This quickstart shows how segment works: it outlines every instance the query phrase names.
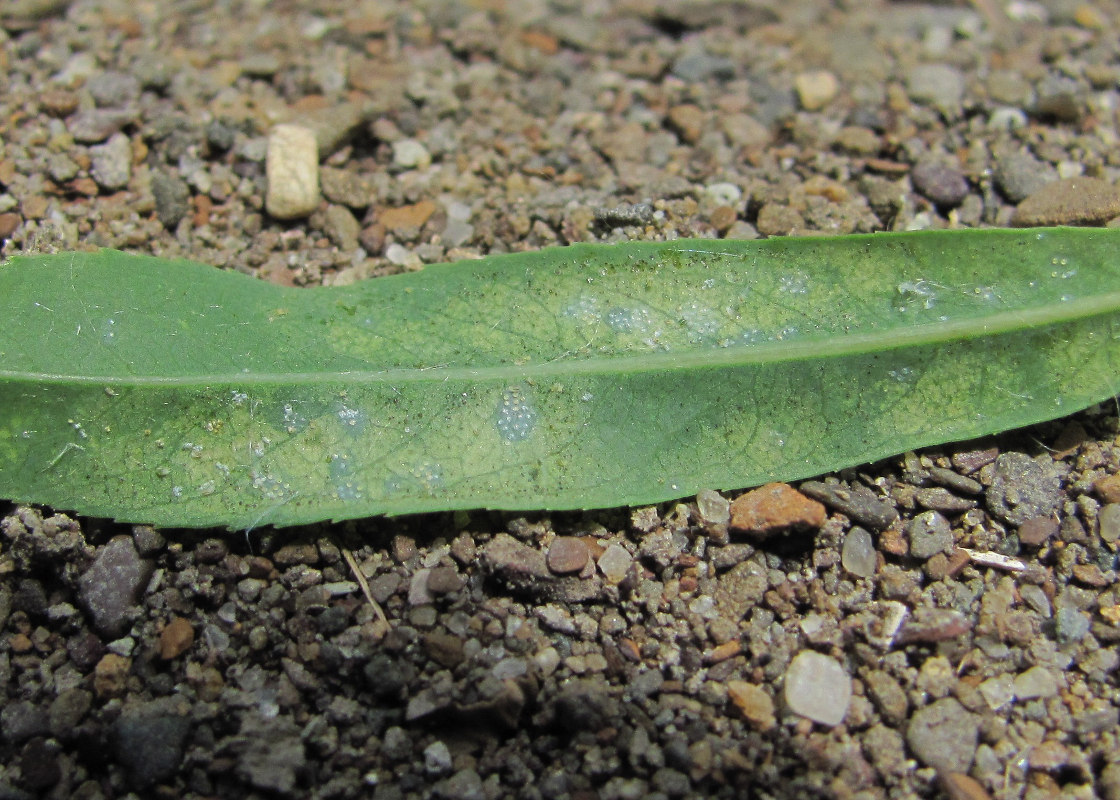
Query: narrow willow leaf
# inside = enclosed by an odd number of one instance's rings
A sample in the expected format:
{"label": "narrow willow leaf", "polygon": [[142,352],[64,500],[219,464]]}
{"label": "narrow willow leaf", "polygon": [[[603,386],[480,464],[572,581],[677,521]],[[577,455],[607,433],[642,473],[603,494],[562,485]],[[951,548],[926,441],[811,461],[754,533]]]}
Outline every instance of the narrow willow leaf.
{"label": "narrow willow leaf", "polygon": [[919,447],[986,434],[1064,415],[1111,396],[1120,348],[1120,230],[1050,230],[886,234],[834,238],[581,245],[435,267],[339,289],[286,289],[200,265],[110,252],[18,257],[0,268],[0,496],[124,520],[172,526],[254,526],[461,508],[541,509],[588,508],[657,502],[694,493],[806,477]]}

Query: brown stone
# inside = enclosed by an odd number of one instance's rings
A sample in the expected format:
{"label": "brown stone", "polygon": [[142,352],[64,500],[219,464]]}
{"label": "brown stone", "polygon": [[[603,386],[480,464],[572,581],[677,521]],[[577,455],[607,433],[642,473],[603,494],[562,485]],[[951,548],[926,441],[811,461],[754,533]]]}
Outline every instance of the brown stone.
{"label": "brown stone", "polygon": [[691,104],[682,104],[670,108],[668,114],[668,123],[670,128],[677,132],[680,137],[685,143],[694,144],[698,141],[704,129],[704,113],[698,106]]}
{"label": "brown stone", "polygon": [[1048,184],[1022,201],[1017,208],[1012,221],[1014,225],[1022,227],[1061,225],[1089,225],[1104,222],[1120,215],[1120,190],[1105,180],[1087,177],[1076,177],[1057,181]]}
{"label": "brown stone", "polygon": [[397,234],[410,229],[416,230],[424,225],[437,209],[435,203],[429,200],[423,200],[417,203],[396,208],[384,209],[379,215],[377,220],[384,228]]}
{"label": "brown stone", "polygon": [[1059,525],[1057,521],[1048,517],[1036,517],[1027,520],[1019,527],[1018,532],[1020,541],[1023,545],[1035,547],[1042,545],[1058,531]]}
{"label": "brown stone", "polygon": [[732,703],[746,721],[759,731],[766,731],[775,727],[774,706],[772,698],[760,687],[748,682],[739,680],[732,680],[727,683],[728,696]]}
{"label": "brown stone", "polygon": [[523,43],[547,55],[554,55],[559,49],[559,42],[556,37],[546,32],[530,30],[522,33],[520,37]]}
{"label": "brown stone", "polygon": [[709,220],[714,228],[724,233],[736,220],[736,211],[730,206],[726,205],[722,205],[715,208],[710,215]]}
{"label": "brown stone", "polygon": [[76,93],[63,89],[52,89],[44,92],[39,96],[43,109],[49,114],[56,117],[66,117],[78,109],[79,99]]}
{"label": "brown stone", "polygon": [[1103,588],[1107,586],[1112,582],[1108,576],[1095,564],[1079,564],[1073,566],[1072,571],[1073,578],[1080,583],[1093,588]]}
{"label": "brown stone", "polygon": [[941,772],[938,777],[940,785],[948,800],[991,800],[991,796],[978,781],[967,775],[959,772]]}
{"label": "brown stone", "polygon": [[547,555],[548,568],[555,574],[580,573],[588,563],[590,555],[586,544],[581,538],[567,536],[556,536],[550,546]]}
{"label": "brown stone", "polygon": [[1096,493],[1101,500],[1107,503],[1115,503],[1120,502],[1120,474],[1114,474],[1101,478],[1094,483],[1093,488]]}
{"label": "brown stone", "polygon": [[160,657],[164,660],[173,660],[190,648],[194,640],[194,628],[187,619],[176,616],[166,625],[160,635]]}
{"label": "brown stone", "polygon": [[785,483],[769,483],[737,498],[731,505],[730,528],[764,537],[779,531],[792,529],[809,530],[818,528],[825,523],[826,508],[820,503],[807,497]]}
{"label": "brown stone", "polygon": [[970,562],[970,557],[967,551],[960,549],[956,549],[949,554],[946,572],[946,577],[955,578]]}
{"label": "brown stone", "polygon": [[1083,425],[1075,421],[1065,425],[1051,446],[1051,455],[1056,460],[1064,459],[1075,453],[1080,446],[1091,439]]}
{"label": "brown stone", "polygon": [[94,689],[99,698],[106,698],[120,696],[125,690],[131,663],[129,659],[113,653],[106,653],[98,662],[94,669]]}
{"label": "brown stone", "polygon": [[1029,755],[1029,761],[1032,768],[1051,771],[1060,769],[1069,762],[1069,750],[1061,743],[1054,740],[1047,740],[1031,748]]}
{"label": "brown stone", "polygon": [[21,210],[24,218],[29,219],[41,219],[46,215],[48,208],[48,202],[47,198],[41,195],[31,195],[24,198],[21,204]]}
{"label": "brown stone", "polygon": [[437,566],[430,571],[426,585],[429,592],[438,595],[450,594],[462,588],[463,580],[456,569],[451,566]]}
{"label": "brown stone", "polygon": [[908,554],[909,550],[909,543],[907,538],[902,531],[896,528],[888,528],[879,535],[878,544],[878,549],[886,554],[896,556],[904,556]]}
{"label": "brown stone", "polygon": [[805,223],[800,213],[794,209],[786,205],[771,202],[765,204],[760,210],[756,222],[756,227],[759,232],[768,236],[788,235],[795,230],[803,228]]}
{"label": "brown stone", "polygon": [[12,212],[0,214],[0,239],[4,239],[10,237],[18,227],[22,220],[19,214]]}
{"label": "brown stone", "polygon": [[738,639],[726,642],[717,646],[705,654],[705,661],[710,664],[719,663],[742,653],[742,645]]}

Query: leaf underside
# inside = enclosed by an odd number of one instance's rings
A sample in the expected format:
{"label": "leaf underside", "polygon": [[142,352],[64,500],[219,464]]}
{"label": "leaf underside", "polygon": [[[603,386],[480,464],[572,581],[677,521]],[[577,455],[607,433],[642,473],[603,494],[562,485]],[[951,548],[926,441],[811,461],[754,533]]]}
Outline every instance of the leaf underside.
{"label": "leaf underside", "polygon": [[343,288],[287,289],[207,266],[109,251],[16,257],[0,268],[0,300],[6,323],[0,331],[0,497],[129,521],[171,526],[243,528],[452,509],[574,509],[655,503],[696,493],[808,477],[919,447],[960,440],[1060,417],[1112,396],[1120,347],[1120,231],[1116,230],[1043,229],[935,232],[755,241],[697,240],[566,247],[439,266]]}

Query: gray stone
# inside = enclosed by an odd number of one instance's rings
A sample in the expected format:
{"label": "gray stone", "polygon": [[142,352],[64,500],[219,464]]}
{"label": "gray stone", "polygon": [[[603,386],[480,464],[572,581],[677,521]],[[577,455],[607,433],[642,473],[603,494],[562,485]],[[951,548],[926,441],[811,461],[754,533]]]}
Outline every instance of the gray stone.
{"label": "gray stone", "polygon": [[90,147],[91,163],[90,173],[101,188],[112,191],[127,187],[131,174],[132,149],[129,139],[124,133],[117,133],[112,135],[104,145]]}
{"label": "gray stone", "polygon": [[938,553],[949,551],[953,545],[953,538],[949,522],[940,512],[930,510],[917,515],[910,523],[908,527],[910,553],[912,557],[925,560]]}
{"label": "gray stone", "polygon": [[186,182],[167,172],[160,170],[156,170],[151,173],[151,189],[154,199],[157,217],[167,230],[174,230],[179,223],[190,211],[190,190]]}
{"label": "gray stone", "polygon": [[94,101],[99,107],[115,107],[124,106],[138,99],[141,87],[139,79],[132,74],[113,71],[108,71],[92,75],[86,83],[86,87]]}
{"label": "gray stone", "polygon": [[1081,641],[1089,632],[1091,625],[1091,621],[1088,615],[1079,610],[1074,606],[1062,604],[1058,609],[1056,615],[1056,630],[1059,641],[1069,643]]}
{"label": "gray stone", "polygon": [[126,705],[111,729],[115,754],[127,770],[134,785],[138,788],[143,789],[165,780],[177,772],[183,753],[183,746],[190,729],[190,720],[178,713],[174,699],[162,698],[153,701]]}
{"label": "gray stone", "polygon": [[915,166],[911,172],[910,176],[916,190],[940,208],[954,208],[960,205],[970,190],[968,181],[960,171],[936,161],[925,161]]}
{"label": "gray stone", "polygon": [[1019,699],[1049,698],[1055,696],[1058,691],[1058,683],[1056,675],[1050,670],[1041,666],[1034,666],[1015,677],[1013,684],[1015,696]]}
{"label": "gray stone", "polygon": [[714,79],[719,80],[729,80],[735,76],[735,62],[727,57],[712,55],[705,51],[696,51],[683,54],[674,61],[670,68],[671,73],[682,80],[691,83]]}
{"label": "gray stone", "polygon": [[441,800],[483,800],[486,796],[481,778],[476,770],[468,768],[458,771],[453,775],[437,783],[433,788],[433,795]]}
{"label": "gray stone", "polygon": [[265,718],[255,714],[247,714],[243,720],[238,734],[223,741],[220,749],[236,754],[236,772],[239,777],[258,789],[275,792],[283,796],[294,796],[297,780],[306,763],[306,751],[300,736],[299,727],[288,717]]}
{"label": "gray stone", "polygon": [[130,537],[124,535],[115,537],[100,550],[94,562],[79,579],[78,599],[91,619],[96,630],[106,638],[115,639],[123,635],[131,623],[132,613],[142,591],[150,579],[154,569],[152,562],[140,558]]}
{"label": "gray stone", "polygon": [[49,727],[52,735],[59,739],[66,740],[92,706],[92,695],[89,691],[79,688],[73,688],[61,692],[51,703],[48,710]]}
{"label": "gray stone", "polygon": [[1038,160],[1030,153],[1018,151],[999,158],[995,163],[994,176],[997,187],[1010,203],[1017,204],[1058,179],[1058,173],[1052,165]]}
{"label": "gray stone", "polygon": [[0,736],[4,741],[14,744],[18,744],[34,737],[46,735],[49,731],[49,721],[47,711],[38,704],[27,701],[8,701],[0,711]]}
{"label": "gray stone", "polygon": [[424,750],[424,768],[426,773],[433,776],[440,776],[450,771],[452,767],[452,758],[448,746],[443,742],[438,740],[428,745]]}
{"label": "gray stone", "polygon": [[915,101],[928,104],[940,110],[953,110],[961,103],[965,88],[965,78],[960,70],[948,64],[919,64],[912,68],[905,79],[908,93]]}
{"label": "gray stone", "polygon": [[944,698],[917,710],[911,718],[906,731],[906,741],[909,748],[924,765],[947,771],[967,773],[974,759],[979,733],[980,717],[971,713],[955,698]]}
{"label": "gray stone", "polygon": [[342,205],[331,204],[326,208],[321,221],[321,229],[340,251],[350,252],[358,248],[358,236],[360,232],[360,224],[348,208]]}
{"label": "gray stone", "polygon": [[130,110],[100,109],[89,109],[77,113],[67,119],[66,123],[68,131],[78,143],[94,143],[103,142],[112,135],[120,131],[125,125],[135,122],[137,118],[137,112]]}
{"label": "gray stone", "polygon": [[812,481],[804,481],[797,488],[804,494],[844,514],[857,523],[876,529],[888,528],[899,517],[898,512],[892,505],[877,498],[869,491],[863,487]]}
{"label": "gray stone", "polygon": [[381,754],[393,761],[402,761],[409,758],[412,753],[412,742],[408,733],[402,727],[394,726],[386,730],[382,741]]}
{"label": "gray stone", "polygon": [[1049,455],[1042,459],[1034,459],[1022,453],[1012,452],[1001,454],[996,460],[990,474],[990,484],[986,493],[987,508],[993,515],[1012,525],[1019,526],[1032,517],[1050,516],[1061,500],[1061,475],[1055,470]]}
{"label": "gray stone", "polygon": [[760,602],[768,587],[765,569],[753,560],[739,562],[726,573],[720,577],[714,595],[715,605],[721,615],[730,619],[739,620]]}

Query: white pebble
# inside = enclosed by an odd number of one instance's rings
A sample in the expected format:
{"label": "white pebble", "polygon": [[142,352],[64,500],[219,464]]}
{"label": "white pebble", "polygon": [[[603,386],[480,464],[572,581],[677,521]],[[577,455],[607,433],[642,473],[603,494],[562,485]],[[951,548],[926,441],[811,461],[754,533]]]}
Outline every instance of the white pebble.
{"label": "white pebble", "polygon": [[407,168],[425,168],[431,164],[431,156],[425,147],[415,139],[402,139],[392,143],[394,165]]}
{"label": "white pebble", "polygon": [[705,489],[698,492],[696,499],[698,510],[702,519],[707,522],[713,524],[728,523],[730,516],[730,502],[717,492],[710,489]]}
{"label": "white pebble", "polygon": [[446,744],[441,741],[437,740],[426,747],[424,751],[424,763],[425,771],[430,775],[442,775],[450,771],[453,765],[451,754]]}
{"label": "white pebble", "polygon": [[833,658],[811,650],[801,651],[793,660],[786,673],[784,688],[785,701],[790,710],[815,722],[831,727],[841,723],[848,712],[852,689],[850,677],[843,667]]}
{"label": "white pebble", "polygon": [[319,178],[318,149],[314,132],[308,128],[299,125],[283,124],[275,127],[269,136],[266,163],[267,182],[266,209],[270,215],[278,219],[293,219],[309,216],[319,205]]}

